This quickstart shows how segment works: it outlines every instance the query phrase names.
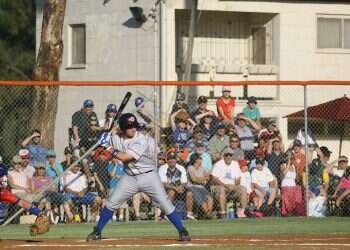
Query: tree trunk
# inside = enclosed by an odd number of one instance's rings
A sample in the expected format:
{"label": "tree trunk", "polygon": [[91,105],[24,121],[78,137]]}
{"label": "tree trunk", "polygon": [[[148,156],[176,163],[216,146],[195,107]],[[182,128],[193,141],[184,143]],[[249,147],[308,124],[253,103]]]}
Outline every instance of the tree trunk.
{"label": "tree trunk", "polygon": [[[36,80],[49,80],[47,81],[59,80],[59,70],[62,62],[63,48],[63,44],[62,37],[66,0],[44,0],[43,18],[42,27],[41,40],[36,63],[33,73],[33,78]],[[57,102],[59,87],[53,86],[35,86],[33,104],[33,111],[31,123],[32,129],[36,128],[41,130],[43,140],[42,143],[47,146],[53,148],[54,146],[54,139],[55,121],[57,109]]]}

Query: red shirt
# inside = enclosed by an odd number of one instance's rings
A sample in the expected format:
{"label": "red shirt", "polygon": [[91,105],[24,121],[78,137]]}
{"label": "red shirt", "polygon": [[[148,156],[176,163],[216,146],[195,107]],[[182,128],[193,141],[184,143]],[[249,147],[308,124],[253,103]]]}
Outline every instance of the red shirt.
{"label": "red shirt", "polygon": [[233,114],[232,110],[234,110],[235,104],[235,99],[231,97],[225,102],[223,97],[221,97],[217,100],[216,105],[218,110],[219,118],[220,119],[222,120],[224,118],[220,115],[219,108],[220,106],[223,111],[224,115],[230,119],[231,120],[233,119],[232,112]]}

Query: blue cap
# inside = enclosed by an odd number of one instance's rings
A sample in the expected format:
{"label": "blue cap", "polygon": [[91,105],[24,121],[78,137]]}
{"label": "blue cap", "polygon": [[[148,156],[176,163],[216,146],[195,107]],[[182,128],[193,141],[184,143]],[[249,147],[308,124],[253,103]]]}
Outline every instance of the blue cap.
{"label": "blue cap", "polygon": [[117,106],[114,104],[108,104],[106,111],[107,112],[115,112],[116,114],[117,110]]}
{"label": "blue cap", "polygon": [[94,107],[94,104],[92,100],[88,99],[84,101],[83,106],[85,108],[89,108]]}
{"label": "blue cap", "polygon": [[217,124],[217,128],[220,129],[221,128],[225,128],[225,124],[222,122],[220,122]]}
{"label": "blue cap", "polygon": [[0,177],[6,176],[8,172],[8,169],[6,165],[1,163],[0,164]]}
{"label": "blue cap", "polygon": [[135,100],[135,104],[136,108],[138,108],[142,105],[144,104],[144,98],[142,97],[137,97]]}

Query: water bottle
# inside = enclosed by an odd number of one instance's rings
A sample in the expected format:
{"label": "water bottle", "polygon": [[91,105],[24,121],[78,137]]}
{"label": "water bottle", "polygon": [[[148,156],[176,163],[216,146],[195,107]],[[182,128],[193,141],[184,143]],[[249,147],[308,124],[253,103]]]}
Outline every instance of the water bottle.
{"label": "water bottle", "polygon": [[228,215],[227,213],[228,219],[232,220],[235,219],[235,212],[233,207],[230,207],[228,210]]}

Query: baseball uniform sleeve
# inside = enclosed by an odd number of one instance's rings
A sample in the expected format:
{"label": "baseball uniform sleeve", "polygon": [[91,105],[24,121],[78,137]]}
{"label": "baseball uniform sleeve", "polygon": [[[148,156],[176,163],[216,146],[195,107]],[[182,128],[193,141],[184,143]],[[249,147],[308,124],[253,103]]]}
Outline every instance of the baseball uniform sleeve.
{"label": "baseball uniform sleeve", "polygon": [[143,155],[146,150],[148,146],[146,141],[142,140],[134,140],[128,147],[126,151],[126,153],[127,153],[132,156],[135,160],[137,160]]}

